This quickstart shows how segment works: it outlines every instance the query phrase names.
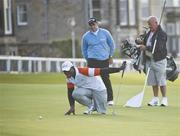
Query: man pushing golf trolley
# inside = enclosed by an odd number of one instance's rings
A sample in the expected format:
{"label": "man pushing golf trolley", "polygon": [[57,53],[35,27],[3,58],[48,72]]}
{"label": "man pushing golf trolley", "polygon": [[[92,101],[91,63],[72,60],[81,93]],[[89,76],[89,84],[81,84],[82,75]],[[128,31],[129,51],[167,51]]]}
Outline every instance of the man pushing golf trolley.
{"label": "man pushing golf trolley", "polygon": [[[126,40],[122,42],[122,52],[126,55],[133,59],[133,67],[140,72],[141,72],[142,69],[146,75],[146,77],[143,89],[140,93],[128,100],[124,106],[127,107],[141,107],[144,95],[145,88],[147,84],[152,87],[153,91],[153,96],[152,100],[148,103],[148,106],[168,106],[168,100],[166,94],[166,80],[175,81],[178,77],[178,73],[177,68],[175,63],[173,57],[171,57],[167,56],[167,47],[166,49],[167,34],[162,30],[161,26],[160,26],[163,13],[165,8],[166,0],[164,2],[164,4],[159,23],[158,24],[158,19],[154,16],[150,16],[147,21],[147,22],[149,26],[149,30],[147,33],[145,30],[144,34],[140,35],[135,41],[136,44],[133,44]],[[158,93],[160,87],[162,97],[161,104],[158,97]]]}

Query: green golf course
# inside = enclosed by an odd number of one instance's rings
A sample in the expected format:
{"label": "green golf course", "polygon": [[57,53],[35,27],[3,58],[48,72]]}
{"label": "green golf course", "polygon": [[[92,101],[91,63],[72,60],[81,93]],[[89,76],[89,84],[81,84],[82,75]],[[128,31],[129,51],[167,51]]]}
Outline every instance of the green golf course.
{"label": "green golf course", "polygon": [[[114,93],[114,100],[115,104],[114,109],[115,115],[113,114],[113,107],[108,107],[107,115],[100,115],[95,112],[91,115],[84,115],[83,113],[87,108],[77,103],[76,104],[76,115],[66,116],[64,114],[69,108],[67,93],[66,80],[64,75],[60,73],[46,74],[48,73],[34,74],[0,74],[0,136],[180,136],[180,78],[173,82],[167,82],[167,93],[169,105],[168,107],[148,107],[147,104],[152,97],[152,92],[151,87],[146,87],[142,107],[140,108],[129,108],[123,107],[127,100],[141,92],[143,88],[145,78],[144,74],[140,74],[137,72],[133,73],[126,73],[122,79],[120,74],[112,74],[111,77]],[[161,93],[159,93],[160,98],[161,100]]]}

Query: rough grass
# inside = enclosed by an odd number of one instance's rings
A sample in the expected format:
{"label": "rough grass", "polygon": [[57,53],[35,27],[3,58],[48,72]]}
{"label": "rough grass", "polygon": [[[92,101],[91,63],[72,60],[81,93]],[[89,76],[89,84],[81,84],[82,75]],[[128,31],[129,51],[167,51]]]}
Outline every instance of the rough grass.
{"label": "rough grass", "polygon": [[[65,111],[68,109],[68,103],[66,95],[67,91],[66,90],[65,77],[61,74],[0,74],[0,135],[3,136],[85,136],[157,136],[180,136],[180,130],[180,81],[179,79],[173,83],[168,81],[168,89],[169,107],[148,107],[146,104],[152,96],[152,92],[150,87],[146,87],[145,95],[142,108],[137,109],[131,108],[124,108],[123,106],[128,99],[141,91],[144,81],[144,75],[136,73],[127,73],[122,80],[120,74],[115,74],[111,76],[116,104],[114,107],[116,115],[112,115],[113,108],[109,106],[107,115],[103,115],[94,114],[90,116],[86,116],[82,114],[86,107],[76,104],[76,116],[64,116]],[[117,95],[119,92],[119,97],[117,100]],[[39,115],[44,118],[39,119]]]}

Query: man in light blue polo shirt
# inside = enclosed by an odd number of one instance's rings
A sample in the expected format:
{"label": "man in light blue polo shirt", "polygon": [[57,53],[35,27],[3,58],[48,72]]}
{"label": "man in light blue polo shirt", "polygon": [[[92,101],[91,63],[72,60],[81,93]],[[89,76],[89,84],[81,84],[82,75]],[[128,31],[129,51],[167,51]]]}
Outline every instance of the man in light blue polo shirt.
{"label": "man in light blue polo shirt", "polygon": [[[112,55],[114,54],[115,47],[114,41],[109,31],[105,29],[99,27],[98,20],[97,22],[96,18],[90,18],[88,22],[89,26],[90,26],[90,30],[85,33],[82,38],[82,53],[84,57],[87,61],[88,65],[88,67],[101,68],[105,68],[110,66],[108,65],[113,63]],[[101,76],[104,83],[107,89],[107,93],[108,97],[107,96],[108,105],[113,105],[113,94],[111,82],[109,78],[109,74],[106,74]]]}

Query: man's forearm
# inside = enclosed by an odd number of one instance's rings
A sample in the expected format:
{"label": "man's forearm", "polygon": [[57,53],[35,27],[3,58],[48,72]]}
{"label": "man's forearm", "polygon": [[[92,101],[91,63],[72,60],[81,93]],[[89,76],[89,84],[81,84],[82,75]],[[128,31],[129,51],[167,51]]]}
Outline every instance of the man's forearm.
{"label": "man's forearm", "polygon": [[125,70],[126,66],[126,61],[124,61],[122,65],[120,66],[122,67],[116,68],[110,68],[112,67],[108,68],[101,68],[100,71],[100,75],[108,74],[120,72],[121,70]]}
{"label": "man's forearm", "polygon": [[74,88],[72,89],[68,89],[68,98],[70,106],[74,106],[75,105],[75,101],[73,97],[72,96],[72,95]]}
{"label": "man's forearm", "polygon": [[121,69],[122,68],[101,68],[100,71],[100,75],[108,74],[115,73],[119,72]]}

